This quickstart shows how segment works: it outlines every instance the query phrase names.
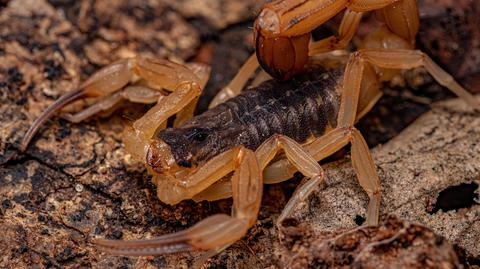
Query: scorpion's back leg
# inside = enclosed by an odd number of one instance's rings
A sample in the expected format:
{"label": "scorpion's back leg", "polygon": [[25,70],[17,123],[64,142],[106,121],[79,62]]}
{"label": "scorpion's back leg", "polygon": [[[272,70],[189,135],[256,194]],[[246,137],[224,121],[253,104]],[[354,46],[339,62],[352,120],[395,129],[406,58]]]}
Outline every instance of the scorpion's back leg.
{"label": "scorpion's back leg", "polygon": [[252,75],[259,66],[255,53],[253,53],[242,66],[233,79],[229,83],[229,84],[220,90],[213,99],[209,105],[209,108],[213,108],[219,104],[224,102],[229,99],[238,95],[244,87],[247,82]]}
{"label": "scorpion's back leg", "polygon": [[61,117],[71,122],[78,123],[88,118],[101,112],[110,111],[114,108],[124,100],[128,100],[136,103],[151,104],[156,103],[160,97],[161,93],[160,91],[143,86],[129,86],[124,89],[107,96],[99,98],[96,103],[74,114],[70,113],[65,113],[61,115]]}
{"label": "scorpion's back leg", "polygon": [[[369,76],[370,72],[366,72],[369,63],[384,68],[406,69],[424,66],[431,75],[440,83],[464,99],[467,103],[476,108],[480,107],[477,99],[455,82],[453,78],[435,64],[423,53],[419,51],[406,50],[364,49],[351,55],[344,75],[342,96],[339,113],[337,128],[309,144],[305,148],[316,160],[320,160],[330,155],[349,143],[352,143],[352,163],[360,184],[369,196],[370,200],[367,210],[367,224],[377,224],[380,201],[380,182],[371,156],[366,143],[361,134],[353,125],[362,109],[357,109],[360,102],[362,79],[376,79]],[[292,175],[295,170],[286,160],[281,160],[266,168],[264,175],[266,181],[275,181]],[[361,100],[365,104],[369,105],[369,100]]]}

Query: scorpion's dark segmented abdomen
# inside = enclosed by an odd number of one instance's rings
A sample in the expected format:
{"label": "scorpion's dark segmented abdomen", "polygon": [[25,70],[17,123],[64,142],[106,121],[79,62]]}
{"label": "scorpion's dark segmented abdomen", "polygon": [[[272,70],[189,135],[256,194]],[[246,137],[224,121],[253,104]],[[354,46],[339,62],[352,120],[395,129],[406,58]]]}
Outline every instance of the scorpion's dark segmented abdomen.
{"label": "scorpion's dark segmented abdomen", "polygon": [[269,81],[247,91],[225,103],[224,106],[232,110],[236,116],[234,122],[239,125],[244,125],[249,139],[244,141],[244,145],[251,149],[255,149],[268,138],[275,134],[282,134],[290,137],[301,143],[305,141],[311,135],[318,136],[322,135],[328,125],[335,127],[339,101],[339,97],[336,89],[338,78],[342,74],[341,70],[336,71],[318,70],[318,68],[309,70],[301,75],[298,75],[288,82]]}

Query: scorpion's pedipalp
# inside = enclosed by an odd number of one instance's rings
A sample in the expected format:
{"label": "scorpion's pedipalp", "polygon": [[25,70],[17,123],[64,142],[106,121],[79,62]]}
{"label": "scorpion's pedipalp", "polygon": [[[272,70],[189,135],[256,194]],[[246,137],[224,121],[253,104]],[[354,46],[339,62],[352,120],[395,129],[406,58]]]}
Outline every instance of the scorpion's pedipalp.
{"label": "scorpion's pedipalp", "polygon": [[133,154],[137,160],[144,160],[147,148],[150,140],[158,129],[163,129],[166,125],[167,119],[175,114],[179,114],[176,123],[183,121],[193,115],[194,107],[202,90],[208,79],[210,71],[208,66],[201,64],[189,64],[190,68],[167,60],[157,59],[138,58],[135,62],[134,69],[136,74],[144,79],[172,92],[167,96],[160,95],[157,104],[150,109],[145,115],[133,123],[133,126],[125,129],[124,136],[124,140],[127,150]]}

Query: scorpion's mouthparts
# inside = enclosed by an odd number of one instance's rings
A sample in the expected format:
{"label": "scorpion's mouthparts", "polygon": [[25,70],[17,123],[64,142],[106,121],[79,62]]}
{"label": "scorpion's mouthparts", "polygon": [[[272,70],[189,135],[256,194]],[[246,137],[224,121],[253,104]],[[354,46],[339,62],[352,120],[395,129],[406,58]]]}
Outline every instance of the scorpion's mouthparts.
{"label": "scorpion's mouthparts", "polygon": [[146,161],[149,166],[156,172],[160,174],[164,174],[174,166],[176,165],[175,160],[171,152],[170,146],[162,140],[156,139],[149,144],[146,156]]}

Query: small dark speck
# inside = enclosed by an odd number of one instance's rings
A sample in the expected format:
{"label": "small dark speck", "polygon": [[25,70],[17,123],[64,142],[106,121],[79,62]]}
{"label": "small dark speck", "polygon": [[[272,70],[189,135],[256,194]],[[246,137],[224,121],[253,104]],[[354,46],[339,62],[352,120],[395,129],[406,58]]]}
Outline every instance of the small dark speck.
{"label": "small dark speck", "polygon": [[48,80],[53,80],[61,76],[64,72],[62,65],[52,60],[46,60],[44,63],[44,67],[43,71],[45,76]]}
{"label": "small dark speck", "polygon": [[295,227],[299,225],[298,220],[294,218],[287,218],[283,220],[281,224],[284,227]]}
{"label": "small dark speck", "polygon": [[79,214],[75,214],[71,215],[70,219],[75,222],[80,222],[82,220],[82,216]]}
{"label": "small dark speck", "polygon": [[72,250],[71,247],[65,247],[64,252],[67,256],[71,255],[72,254]]}
{"label": "small dark speck", "polygon": [[26,253],[28,251],[28,247],[24,245],[23,245],[19,248],[18,252],[22,254],[22,253]]}
{"label": "small dark speck", "polygon": [[117,268],[119,269],[128,269],[128,266],[127,265],[123,265],[119,267]]}
{"label": "small dark speck", "polygon": [[44,222],[46,219],[44,215],[40,215],[37,217],[38,221]]}
{"label": "small dark speck", "polygon": [[443,244],[444,240],[443,237],[436,235],[435,238],[435,245],[439,246]]}
{"label": "small dark speck", "polygon": [[29,84],[26,90],[29,92],[32,92],[35,88],[36,87],[35,83],[30,83],[32,84]]}
{"label": "small dark speck", "polygon": [[164,257],[157,257],[152,260],[152,264],[153,264],[158,267],[162,268],[166,266],[167,265],[166,260]]}
{"label": "small dark speck", "polygon": [[123,232],[119,230],[115,230],[117,231],[113,231],[111,235],[114,239],[121,239],[123,235]]}
{"label": "small dark speck", "polygon": [[20,106],[24,105],[27,101],[27,98],[26,97],[22,97],[18,99],[15,103],[15,104]]}
{"label": "small dark speck", "polygon": [[180,160],[178,163],[179,167],[180,166],[189,168],[193,166],[192,165],[191,162],[190,162],[186,160]]}
{"label": "small dark speck", "polygon": [[356,215],[354,219],[355,223],[359,226],[363,224],[364,223],[366,219],[363,217],[359,215]]}
{"label": "small dark speck", "polygon": [[2,202],[2,206],[4,209],[8,209],[12,207],[12,202],[8,199],[6,199]]}
{"label": "small dark speck", "polygon": [[12,67],[7,70],[7,73],[9,77],[8,80],[9,83],[17,83],[22,81],[23,80],[23,76],[21,72],[16,67]]}
{"label": "small dark speck", "polygon": [[56,135],[56,140],[59,141],[63,140],[63,139],[71,134],[71,130],[65,121],[61,120],[60,121],[60,128],[57,130]]}

